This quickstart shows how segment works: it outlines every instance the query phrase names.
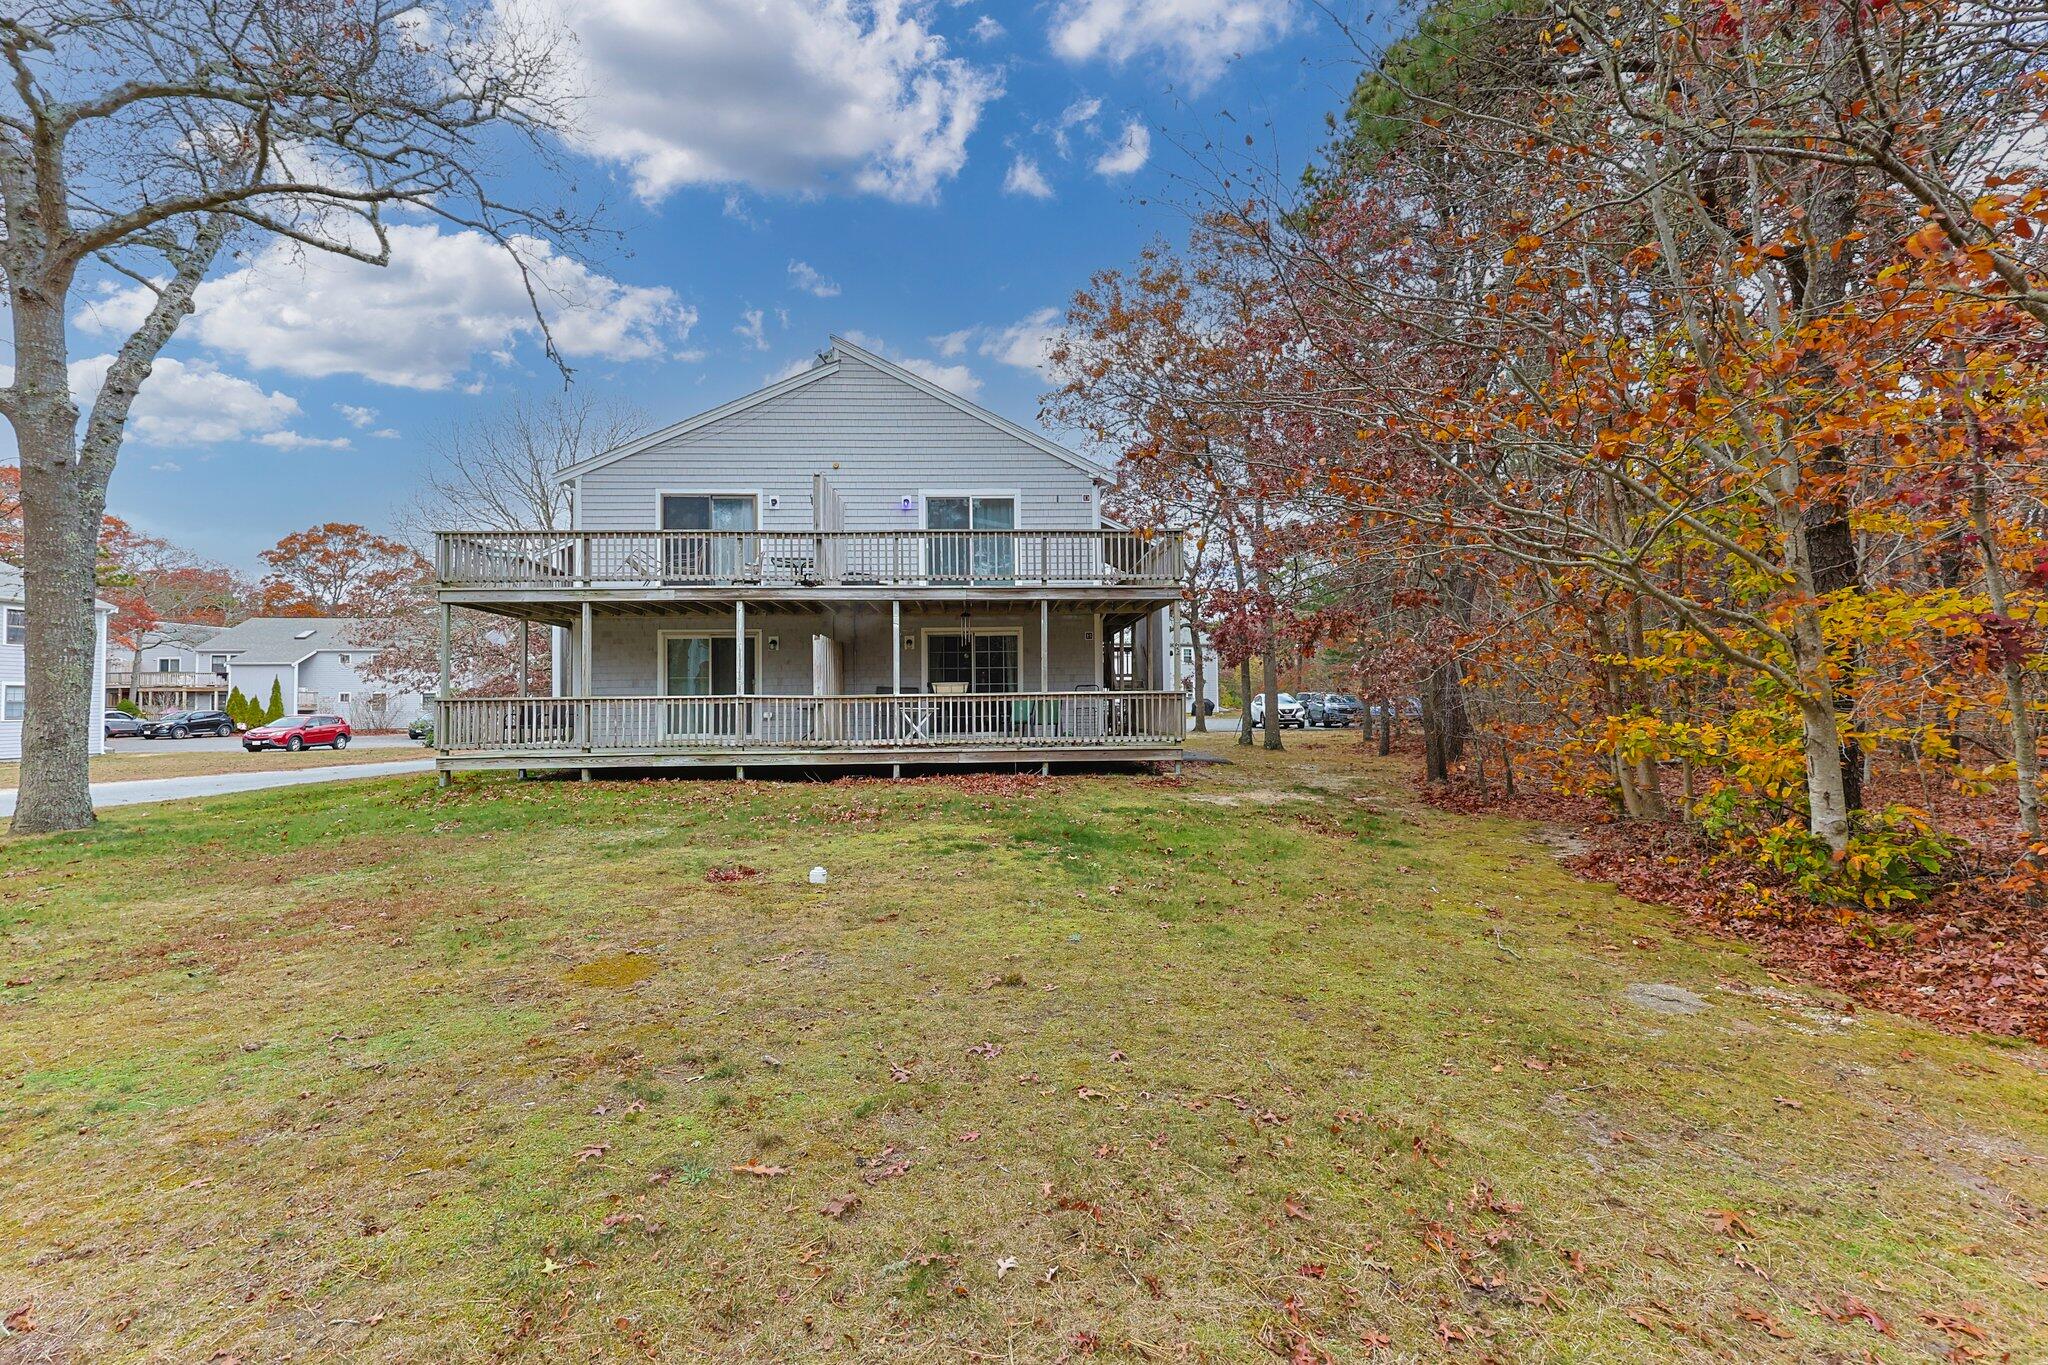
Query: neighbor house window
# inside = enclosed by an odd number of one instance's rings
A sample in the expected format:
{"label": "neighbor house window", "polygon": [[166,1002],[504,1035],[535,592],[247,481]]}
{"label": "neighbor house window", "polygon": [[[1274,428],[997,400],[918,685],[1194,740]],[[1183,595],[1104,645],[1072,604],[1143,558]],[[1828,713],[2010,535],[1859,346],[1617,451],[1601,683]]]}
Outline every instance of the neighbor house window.
{"label": "neighbor house window", "polygon": [[347,653],[340,653],[338,656],[338,661],[340,665],[345,667],[351,665],[351,655]]}
{"label": "neighbor house window", "polygon": [[351,703],[351,693],[342,691],[339,695],[339,701],[344,705]]}
{"label": "neighbor house window", "polygon": [[23,685],[9,684],[4,687],[4,695],[0,695],[0,721],[22,721],[25,709],[25,689]]}
{"label": "neighbor house window", "polygon": [[170,673],[179,671],[179,660],[175,657],[160,657],[157,662],[157,671],[163,673]]}
{"label": "neighbor house window", "polygon": [[225,674],[228,667],[228,655],[221,653],[211,655],[211,668],[214,673]]}
{"label": "neighbor house window", "polygon": [[26,613],[24,608],[11,606],[4,609],[4,644],[17,645],[25,642],[26,628]]}

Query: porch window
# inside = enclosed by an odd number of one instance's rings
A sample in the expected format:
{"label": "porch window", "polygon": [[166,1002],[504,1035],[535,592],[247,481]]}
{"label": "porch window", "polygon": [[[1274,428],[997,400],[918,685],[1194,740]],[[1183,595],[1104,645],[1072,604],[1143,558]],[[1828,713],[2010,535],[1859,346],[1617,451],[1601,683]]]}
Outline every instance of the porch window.
{"label": "porch window", "polygon": [[731,534],[758,530],[758,502],[753,495],[661,494],[660,517],[663,536],[663,577],[672,581],[727,582],[737,580],[754,557],[754,540]]}
{"label": "porch window", "polygon": [[1007,582],[1015,578],[1015,498],[1008,496],[948,495],[926,497],[926,530],[935,532],[968,533],[931,536],[929,557],[930,577],[938,581]]}
{"label": "porch window", "polygon": [[965,632],[936,632],[926,634],[928,687],[933,694],[988,693],[1014,693],[1020,690],[1020,637],[1016,634],[969,634]]}

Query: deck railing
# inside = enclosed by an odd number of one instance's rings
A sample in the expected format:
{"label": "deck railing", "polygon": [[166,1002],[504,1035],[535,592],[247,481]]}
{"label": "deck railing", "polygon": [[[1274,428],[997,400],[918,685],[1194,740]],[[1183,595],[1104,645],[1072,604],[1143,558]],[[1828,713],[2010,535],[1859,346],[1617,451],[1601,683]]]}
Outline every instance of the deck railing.
{"label": "deck railing", "polygon": [[454,698],[439,701],[435,745],[444,752],[532,753],[538,755],[598,751],[607,753],[790,750],[902,752],[942,749],[1010,749],[1154,747],[1179,745],[1183,738],[1185,698],[1180,692],[1098,691],[953,695]]}
{"label": "deck railing", "polygon": [[119,671],[117,666],[116,671],[110,675],[109,681],[116,686],[125,687],[132,685],[138,690],[226,690],[228,685],[226,676],[208,671],[159,671],[145,670],[138,674]]}
{"label": "deck railing", "polygon": [[733,531],[449,531],[437,533],[437,576],[443,589],[896,586],[1174,586],[1180,575],[1180,538],[1167,531],[839,531],[835,532]]}

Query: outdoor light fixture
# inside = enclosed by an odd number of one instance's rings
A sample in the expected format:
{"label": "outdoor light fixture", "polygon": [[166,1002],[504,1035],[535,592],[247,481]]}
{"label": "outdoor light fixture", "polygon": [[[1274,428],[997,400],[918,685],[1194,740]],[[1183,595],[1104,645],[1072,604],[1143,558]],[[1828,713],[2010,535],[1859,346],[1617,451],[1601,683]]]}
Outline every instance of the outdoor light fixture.
{"label": "outdoor light fixture", "polygon": [[766,638],[766,647],[771,652],[779,651],[779,636],[771,635]]}
{"label": "outdoor light fixture", "polygon": [[899,504],[900,510],[906,513],[914,511],[915,507],[915,501],[913,497],[906,496],[901,499]]}

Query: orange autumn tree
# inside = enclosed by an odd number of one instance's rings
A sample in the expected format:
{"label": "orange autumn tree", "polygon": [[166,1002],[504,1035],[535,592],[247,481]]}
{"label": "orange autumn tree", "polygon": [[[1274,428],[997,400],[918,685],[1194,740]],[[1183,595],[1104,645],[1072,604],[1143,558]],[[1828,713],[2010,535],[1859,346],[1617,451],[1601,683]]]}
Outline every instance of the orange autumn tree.
{"label": "orange autumn tree", "polygon": [[327,523],[287,535],[259,556],[267,570],[257,586],[259,611],[269,615],[378,617],[391,615],[414,607],[419,590],[432,571],[424,557],[404,543],[352,523]]}

